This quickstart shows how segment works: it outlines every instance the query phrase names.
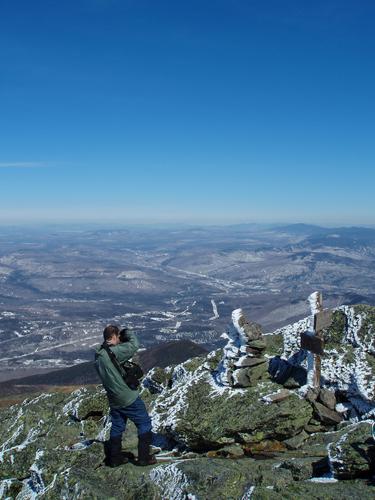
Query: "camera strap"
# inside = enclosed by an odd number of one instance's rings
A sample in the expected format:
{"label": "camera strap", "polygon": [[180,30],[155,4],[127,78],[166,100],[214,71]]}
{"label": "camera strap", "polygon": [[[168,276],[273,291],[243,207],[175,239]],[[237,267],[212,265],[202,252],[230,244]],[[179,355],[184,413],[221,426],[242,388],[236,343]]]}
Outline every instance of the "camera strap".
{"label": "camera strap", "polygon": [[118,360],[116,356],[112,350],[110,348],[106,342],[104,342],[101,347],[102,348],[108,353],[109,357],[114,365],[121,375],[123,379],[126,377],[126,373],[124,369]]}

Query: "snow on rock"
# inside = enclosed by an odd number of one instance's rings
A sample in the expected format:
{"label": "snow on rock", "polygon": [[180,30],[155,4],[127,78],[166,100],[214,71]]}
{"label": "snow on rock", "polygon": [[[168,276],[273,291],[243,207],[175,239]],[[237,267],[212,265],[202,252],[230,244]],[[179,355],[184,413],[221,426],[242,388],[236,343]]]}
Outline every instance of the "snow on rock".
{"label": "snow on rock", "polygon": [[[321,359],[321,369],[322,385],[347,392],[357,411],[366,418],[375,412],[375,382],[374,363],[369,356],[372,356],[375,351],[375,325],[368,321],[364,332],[364,323],[368,318],[369,314],[355,306],[342,306],[333,310],[335,314],[344,314],[345,324],[342,331],[334,332],[335,342],[328,342],[325,348],[325,354]],[[282,357],[291,361],[292,356],[300,351],[300,334],[305,331],[312,331],[313,325],[313,314],[293,324],[276,330],[275,333],[283,336],[284,347]],[[318,309],[317,305],[316,292],[309,297],[311,309],[314,314]],[[331,332],[328,328],[328,340]]]}
{"label": "snow on rock", "polygon": [[250,500],[255,489],[255,486],[252,486],[248,488],[248,489],[244,494],[241,499],[242,500]]}
{"label": "snow on rock", "polygon": [[[241,308],[237,309],[232,312],[232,323],[229,327],[228,332],[222,334],[222,338],[226,339],[227,343],[223,350],[223,357],[218,368],[218,381],[223,385],[238,387],[246,387],[252,384],[254,377],[254,370],[256,369],[257,374],[254,378],[261,378],[263,369],[266,367],[263,352],[266,346],[262,339],[262,334],[260,325],[247,320]],[[259,367],[264,364],[263,368]]]}
{"label": "snow on rock", "polygon": [[163,494],[163,498],[170,500],[182,500],[188,498],[193,500],[194,496],[190,495],[187,490],[189,485],[189,481],[185,474],[178,468],[176,463],[166,465],[162,465],[154,468],[149,475],[150,479],[159,486]]}
{"label": "snow on rock", "polygon": [[[173,391],[164,392],[165,397],[158,399],[152,409],[151,414],[153,428],[156,432],[161,428],[168,428],[173,431],[177,422],[177,415],[182,412],[187,405],[186,399],[189,388],[207,374],[202,366],[200,370],[194,371],[187,370],[185,366],[189,361],[179,364],[173,369],[172,382]],[[163,417],[159,416],[163,413]],[[165,411],[167,414],[165,417]]]}
{"label": "snow on rock", "polygon": [[307,317],[292,324],[278,329],[274,333],[274,335],[282,335],[284,344],[284,349],[282,354],[282,358],[288,359],[296,352],[300,350],[300,336],[302,332],[309,330],[311,323],[311,317]]}

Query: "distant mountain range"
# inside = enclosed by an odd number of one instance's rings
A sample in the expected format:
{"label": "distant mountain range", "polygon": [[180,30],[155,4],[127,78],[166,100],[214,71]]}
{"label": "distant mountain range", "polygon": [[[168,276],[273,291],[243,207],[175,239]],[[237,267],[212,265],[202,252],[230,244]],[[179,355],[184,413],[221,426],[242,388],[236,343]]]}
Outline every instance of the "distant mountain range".
{"label": "distant mountain range", "polygon": [[[21,395],[26,393],[48,390],[48,386],[76,386],[95,384],[99,384],[100,380],[94,367],[94,363],[91,361],[78,364],[74,366],[57,370],[42,374],[37,374],[0,383],[0,397],[8,397],[12,395]],[[167,366],[180,363],[190,358],[207,354],[208,351],[202,346],[188,340],[182,340],[180,341],[172,341],[167,343],[154,346],[138,353],[136,361],[141,365],[145,373],[155,366],[163,368]]]}
{"label": "distant mountain range", "polygon": [[[330,228],[307,224],[238,224],[229,226],[151,226],[103,228],[46,228],[38,230],[19,228],[0,228],[0,381],[78,365],[92,360],[93,350],[101,342],[103,327],[110,323],[127,326],[136,332],[143,347],[149,348],[158,344],[164,346],[171,341],[190,340],[211,350],[222,346],[221,335],[226,328],[232,309],[242,308],[253,321],[261,324],[266,332],[301,319],[309,312],[306,298],[313,290],[321,290],[326,307],[360,303],[375,304],[375,229],[364,227],[342,227]],[[85,376],[80,367],[78,371],[85,381],[93,378],[89,370]]]}

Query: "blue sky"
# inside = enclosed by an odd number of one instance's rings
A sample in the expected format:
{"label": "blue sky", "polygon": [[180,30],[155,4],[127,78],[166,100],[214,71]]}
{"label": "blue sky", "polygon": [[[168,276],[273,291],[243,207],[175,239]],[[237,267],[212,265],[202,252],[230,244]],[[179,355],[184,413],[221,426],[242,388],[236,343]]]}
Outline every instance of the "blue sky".
{"label": "blue sky", "polygon": [[374,2],[337,0],[293,1],[267,0],[165,1],[147,0],[2,0],[0,7],[0,222],[78,220],[140,222],[176,221],[191,222],[311,222],[333,224],[375,224],[375,131]]}

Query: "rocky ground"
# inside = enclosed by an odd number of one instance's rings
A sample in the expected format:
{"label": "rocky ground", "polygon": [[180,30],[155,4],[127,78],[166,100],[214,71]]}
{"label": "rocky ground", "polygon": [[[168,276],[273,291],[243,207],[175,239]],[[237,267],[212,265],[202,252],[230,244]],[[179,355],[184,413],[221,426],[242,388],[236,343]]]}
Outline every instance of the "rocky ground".
{"label": "rocky ground", "polygon": [[[106,397],[100,387],[82,388],[69,394],[46,394],[1,411],[0,496],[6,498],[31,499],[81,498],[162,499],[198,499],[349,498],[374,498],[375,448],[372,432],[375,410],[374,343],[375,307],[354,306],[337,309],[331,327],[324,332],[327,352],[322,364],[322,389],[313,391],[306,384],[306,359],[299,347],[299,331],[309,327],[309,318],[269,335],[263,335],[259,326],[246,320],[241,311],[234,311],[232,327],[228,330],[226,347],[174,366],[152,369],[144,380],[142,395],[152,414],[155,432],[168,437],[172,449],[160,451],[156,466],[138,467],[132,462],[114,469],[103,466],[104,444],[110,427]],[[127,451],[135,453],[137,440],[134,427],[130,426],[122,444]],[[268,370],[274,360],[289,367],[277,383]]]}

